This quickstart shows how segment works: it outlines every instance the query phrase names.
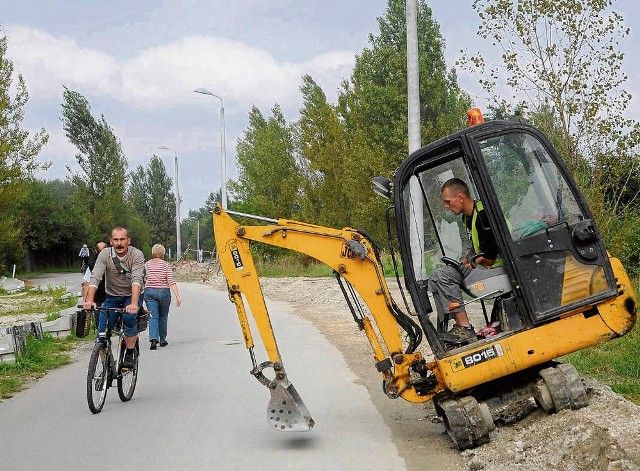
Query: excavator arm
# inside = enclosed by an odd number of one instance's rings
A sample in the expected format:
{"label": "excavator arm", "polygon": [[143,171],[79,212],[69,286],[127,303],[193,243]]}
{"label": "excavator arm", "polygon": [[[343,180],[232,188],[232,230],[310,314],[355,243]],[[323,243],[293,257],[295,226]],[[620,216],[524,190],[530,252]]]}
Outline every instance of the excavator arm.
{"label": "excavator arm", "polygon": [[[213,212],[214,233],[221,266],[227,280],[230,299],[235,305],[244,340],[253,364],[252,374],[264,385],[284,396],[297,407],[311,429],[313,422],[293,386],[288,381],[260,284],[258,275],[250,250],[250,240],[296,251],[317,259],[333,269],[339,281],[343,280],[360,295],[371,316],[364,314],[356,318],[358,325],[365,333],[372,348],[375,367],[382,375],[384,392],[392,398],[400,397],[411,402],[426,402],[444,387],[435,363],[427,365],[421,353],[414,351],[420,341],[421,332],[418,326],[395,306],[388,289],[377,253],[368,238],[358,231],[350,228],[339,230],[285,219],[273,220],[227,211],[217,205]],[[254,354],[254,342],[244,301],[246,300],[269,360],[258,365]],[[268,225],[239,225],[229,214],[256,218],[272,223]],[[268,367],[274,368],[275,380],[269,381],[261,372]],[[404,349],[401,333],[401,327],[408,332],[409,346]],[[280,428],[275,416],[275,429],[291,431],[290,427]]]}

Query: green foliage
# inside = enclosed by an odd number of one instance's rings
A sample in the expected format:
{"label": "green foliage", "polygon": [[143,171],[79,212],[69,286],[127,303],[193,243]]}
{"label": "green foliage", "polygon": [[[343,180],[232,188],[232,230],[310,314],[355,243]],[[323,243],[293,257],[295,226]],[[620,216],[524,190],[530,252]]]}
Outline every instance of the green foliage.
{"label": "green foliage", "polygon": [[[342,227],[348,225],[350,220],[350,210],[352,206],[348,204],[346,183],[347,165],[352,156],[349,151],[347,137],[336,110],[327,103],[325,94],[309,75],[304,75],[301,89],[304,102],[297,125],[297,142],[300,154],[300,164],[303,176],[301,190],[304,196],[302,200],[301,217],[317,224],[334,227]],[[338,207],[342,211],[335,211]]]}
{"label": "green foliage", "polygon": [[[380,34],[368,36],[371,46],[356,57],[356,63],[350,80],[343,83],[343,89],[339,99],[342,116],[350,134],[360,129],[367,135],[367,142],[385,151],[375,157],[381,160],[388,177],[407,155],[407,116],[408,112],[407,97],[406,30],[405,4],[404,0],[389,0],[385,16],[378,18]],[[470,105],[469,97],[458,88],[455,71],[447,71],[443,53],[444,43],[437,22],[433,19],[431,10],[425,1],[418,1],[418,39],[421,133],[423,142],[430,142],[463,127],[465,114]]]}
{"label": "green foliage", "polygon": [[240,211],[270,217],[289,217],[296,211],[300,178],[294,155],[294,149],[291,127],[287,123],[280,107],[276,104],[271,110],[272,116],[267,118],[254,106],[249,113],[249,127],[238,141],[237,150],[238,181],[230,183],[230,189],[239,202]]}
{"label": "green foliage", "polygon": [[626,271],[632,279],[636,279],[640,278],[640,215],[632,212],[627,212],[622,218],[615,220],[609,229],[607,236],[607,248],[609,252],[621,260]]}
{"label": "green foliage", "polygon": [[260,257],[256,256],[255,261],[257,270],[260,276],[279,278],[284,277],[306,276],[307,277],[326,277],[333,276],[332,269],[326,265],[312,258],[305,255],[288,251],[283,251],[279,257]]}
{"label": "green foliage", "polygon": [[[202,207],[197,210],[191,210],[186,221],[184,222],[183,227],[186,233],[185,239],[187,248],[196,250],[198,246],[205,252],[206,259],[211,255],[207,252],[211,252],[215,251],[213,234],[212,207],[215,201],[220,201],[221,190],[215,193],[211,193],[207,199],[206,207]],[[196,256],[191,253],[192,259]]]}
{"label": "green foliage", "polygon": [[93,233],[90,234],[91,239],[101,239],[115,226],[121,223],[123,213],[132,212],[123,202],[127,177],[128,162],[122,151],[120,142],[103,116],[98,119],[92,116],[89,102],[83,95],[65,87],[63,92],[62,117],[63,128],[69,140],[80,152],[75,156],[81,170],[75,172],[68,167],[72,183],[77,187],[79,200],[86,212],[86,218]]}
{"label": "green foliage", "polygon": [[21,228],[18,204],[25,199],[28,193],[27,184],[29,178],[39,169],[46,169],[49,165],[36,162],[37,155],[49,139],[44,128],[32,135],[28,131],[21,128],[24,115],[24,108],[28,101],[29,97],[25,82],[20,74],[15,75],[12,61],[7,58],[7,36],[0,36],[0,272],[22,259],[22,244],[24,237]]}
{"label": "green foliage", "polygon": [[176,243],[175,224],[175,195],[172,191],[173,181],[168,175],[163,162],[160,158],[154,155],[151,159],[147,170],[139,165],[131,175],[129,188],[127,193],[128,199],[135,212],[148,226],[148,244],[141,244],[140,248],[159,243],[165,246],[165,248],[175,247]]}
{"label": "green foliage", "polygon": [[[607,238],[627,211],[637,212],[637,196],[640,192],[640,163],[638,153],[640,141],[640,124],[623,116],[632,96],[622,88],[627,79],[622,70],[624,55],[619,49],[619,41],[627,36],[630,31],[624,26],[622,16],[610,9],[615,0],[569,0],[560,2],[548,0],[475,0],[473,6],[480,16],[479,36],[497,46],[503,63],[493,67],[480,52],[472,56],[464,52],[459,64],[476,74],[480,83],[493,99],[496,108],[510,115],[518,111],[526,115],[550,137],[584,191],[601,229]],[[505,88],[511,91],[510,99],[503,98],[499,92]]]}
{"label": "green foliage", "polygon": [[67,352],[72,348],[73,343],[68,340],[54,339],[47,332],[43,339],[39,340],[28,336],[23,354],[18,356],[14,363],[0,363],[0,399],[8,398],[23,388],[24,384],[31,380],[36,379],[44,375],[47,371],[69,363],[71,358]]}
{"label": "green foliage", "polygon": [[[388,203],[371,192],[371,178],[377,175],[391,177],[399,164],[407,155],[406,23],[403,0],[390,0],[385,16],[379,19],[380,34],[369,38],[371,46],[358,56],[351,78],[344,82],[337,105],[329,104],[325,94],[310,75],[303,75],[301,89],[303,104],[297,124],[287,125],[277,105],[272,111],[273,117],[267,119],[254,107],[249,114],[249,127],[238,143],[239,181],[230,184],[236,200],[234,209],[275,218],[292,216],[303,221],[339,228],[347,226],[367,230],[375,240],[386,240],[384,212]],[[425,1],[420,1],[418,17],[421,117],[422,136],[427,141],[437,139],[463,126],[465,113],[470,104],[469,97],[458,88],[455,72],[446,70],[443,54],[444,41]]]}
{"label": "green foliage", "polygon": [[56,313],[63,309],[74,306],[76,302],[76,298],[72,297],[65,300],[61,299],[66,292],[66,288],[54,288],[50,286],[46,289],[28,289],[19,293],[8,295],[4,294],[0,298],[3,308],[1,316],[5,316],[21,314],[48,314]]}
{"label": "green foliage", "polygon": [[386,203],[371,191],[371,177],[389,173],[383,166],[380,156],[384,154],[384,149],[376,146],[366,133],[361,130],[348,131],[339,113],[339,108],[329,104],[324,93],[311,77],[305,75],[301,89],[304,101],[296,128],[297,145],[300,153],[299,163],[304,177],[301,185],[302,203],[300,214],[302,220],[326,226],[340,228],[344,227],[373,228],[375,237],[381,234],[380,216],[384,211]]}
{"label": "green foliage", "polygon": [[60,266],[65,265],[69,255],[75,260],[87,229],[83,221],[82,212],[73,198],[74,187],[71,183],[58,180],[48,181],[32,180],[27,184],[28,198],[18,205],[21,216],[22,232],[24,236],[25,259],[24,266],[27,270],[39,269],[48,266]]}
{"label": "green foliage", "polygon": [[573,353],[567,356],[566,360],[575,366],[582,375],[590,377],[610,386],[615,392],[640,405],[640,368],[637,361],[640,356],[640,331],[636,326],[630,333],[616,340]]}

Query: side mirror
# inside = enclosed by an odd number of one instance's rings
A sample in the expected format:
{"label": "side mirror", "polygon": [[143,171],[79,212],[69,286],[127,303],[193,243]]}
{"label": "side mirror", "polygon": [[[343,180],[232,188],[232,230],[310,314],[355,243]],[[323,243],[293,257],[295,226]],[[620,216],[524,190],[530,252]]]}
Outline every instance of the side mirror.
{"label": "side mirror", "polygon": [[392,199],[391,198],[392,192],[391,188],[393,183],[387,178],[378,176],[372,178],[372,187],[374,192],[388,200]]}

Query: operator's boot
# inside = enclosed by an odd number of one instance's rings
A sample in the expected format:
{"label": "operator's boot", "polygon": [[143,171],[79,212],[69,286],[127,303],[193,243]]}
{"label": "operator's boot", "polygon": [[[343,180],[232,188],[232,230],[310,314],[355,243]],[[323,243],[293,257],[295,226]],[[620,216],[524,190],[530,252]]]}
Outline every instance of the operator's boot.
{"label": "operator's boot", "polygon": [[472,326],[464,327],[456,324],[446,333],[440,334],[440,338],[446,343],[450,344],[455,347],[472,343],[476,342],[478,338]]}

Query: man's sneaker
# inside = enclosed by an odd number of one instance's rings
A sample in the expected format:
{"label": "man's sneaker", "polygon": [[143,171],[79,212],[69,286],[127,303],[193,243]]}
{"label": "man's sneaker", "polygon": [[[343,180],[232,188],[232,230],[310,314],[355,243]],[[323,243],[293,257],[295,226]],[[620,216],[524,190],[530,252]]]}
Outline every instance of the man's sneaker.
{"label": "man's sneaker", "polygon": [[133,369],[135,365],[135,362],[132,354],[125,354],[125,355],[122,362],[122,368],[125,369]]}
{"label": "man's sneaker", "polygon": [[160,347],[165,347],[169,344],[168,343],[167,341],[163,341],[159,343]]}
{"label": "man's sneaker", "polygon": [[472,326],[464,327],[456,324],[446,333],[441,335],[441,339],[447,342],[462,345],[476,342],[478,338]]}
{"label": "man's sneaker", "polygon": [[155,350],[157,349],[158,341],[156,339],[152,339],[151,342],[150,350]]}

